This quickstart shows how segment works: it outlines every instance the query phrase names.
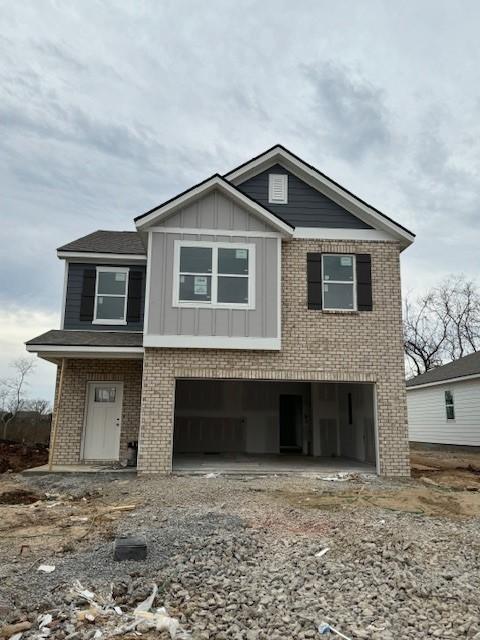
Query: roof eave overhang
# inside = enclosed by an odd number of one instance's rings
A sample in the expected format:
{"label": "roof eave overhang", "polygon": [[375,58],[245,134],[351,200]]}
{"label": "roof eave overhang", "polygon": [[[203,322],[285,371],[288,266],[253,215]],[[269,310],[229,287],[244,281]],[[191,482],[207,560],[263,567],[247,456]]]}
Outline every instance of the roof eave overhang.
{"label": "roof eave overhang", "polygon": [[466,375],[429,382],[424,383],[420,383],[413,385],[407,385],[406,388],[407,392],[413,390],[429,387],[456,383],[471,380],[480,379],[480,372],[479,373]]}
{"label": "roof eave overhang", "polygon": [[142,359],[144,351],[143,347],[116,347],[94,346],[51,345],[46,345],[36,344],[34,345],[26,344],[26,350],[30,353],[35,353],[41,358],[51,361],[56,361],[63,358],[91,358],[114,359],[120,358],[137,359]]}
{"label": "roof eave overhang", "polygon": [[394,240],[398,241],[403,249],[411,245],[415,239],[415,235],[385,215],[376,210],[320,172],[300,159],[281,146],[277,146],[223,176],[227,180],[236,186],[277,163],[281,164],[299,178],[329,198],[366,223],[377,229],[388,233]]}
{"label": "roof eave overhang", "polygon": [[146,231],[150,227],[158,224],[185,206],[215,190],[219,190],[254,215],[266,222],[279,233],[286,237],[292,237],[294,228],[277,216],[241,192],[233,185],[228,182],[219,175],[216,175],[151,211],[136,218],[135,223],[138,231]]}
{"label": "roof eave overhang", "polygon": [[142,263],[146,262],[146,255],[138,254],[126,254],[101,252],[67,251],[57,250],[57,257],[62,260],[66,260],[74,262],[83,262],[96,261],[100,260],[104,262],[129,262]]}

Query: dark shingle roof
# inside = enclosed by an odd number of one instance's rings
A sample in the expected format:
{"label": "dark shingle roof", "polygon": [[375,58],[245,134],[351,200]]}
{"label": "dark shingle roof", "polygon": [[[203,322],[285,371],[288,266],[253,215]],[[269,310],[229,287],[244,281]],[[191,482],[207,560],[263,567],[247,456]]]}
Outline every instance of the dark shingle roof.
{"label": "dark shingle roof", "polygon": [[406,383],[407,387],[413,387],[434,382],[449,381],[458,378],[471,375],[480,374],[480,351],[466,356],[457,360],[431,370],[407,381]]}
{"label": "dark shingle roof", "polygon": [[139,332],[117,331],[99,331],[51,330],[43,334],[26,342],[26,345],[33,346],[37,345],[60,346],[89,346],[112,347],[141,347],[143,344],[143,333]]}
{"label": "dark shingle roof", "polygon": [[56,250],[61,251],[90,252],[105,253],[130,254],[146,255],[145,247],[139,234],[135,231],[118,231],[98,230],[92,233],[64,245]]}

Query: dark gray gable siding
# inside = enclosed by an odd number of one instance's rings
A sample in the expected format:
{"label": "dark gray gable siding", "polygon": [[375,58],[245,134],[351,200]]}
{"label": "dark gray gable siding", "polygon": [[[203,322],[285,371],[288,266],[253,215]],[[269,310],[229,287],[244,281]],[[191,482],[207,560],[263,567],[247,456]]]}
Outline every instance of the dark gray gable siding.
{"label": "dark gray gable siding", "polygon": [[144,273],[142,295],[140,304],[141,306],[140,322],[129,322],[125,325],[103,325],[93,324],[89,321],[80,321],[80,310],[84,271],[94,269],[98,266],[104,265],[97,265],[78,263],[69,263],[69,267],[67,283],[66,300],[64,323],[64,329],[86,329],[94,331],[106,331],[118,330],[127,331],[143,331],[143,321],[145,290],[145,266],[133,265],[117,265],[124,267],[129,267],[131,272],[138,271]]}
{"label": "dark gray gable siding", "polygon": [[[253,177],[238,185],[238,189],[261,204],[293,226],[298,227],[315,227],[338,228],[367,229],[372,228],[351,213],[347,211],[287,170],[278,163],[267,170]],[[288,204],[274,205],[268,202],[268,177],[269,173],[280,173],[288,175]]]}

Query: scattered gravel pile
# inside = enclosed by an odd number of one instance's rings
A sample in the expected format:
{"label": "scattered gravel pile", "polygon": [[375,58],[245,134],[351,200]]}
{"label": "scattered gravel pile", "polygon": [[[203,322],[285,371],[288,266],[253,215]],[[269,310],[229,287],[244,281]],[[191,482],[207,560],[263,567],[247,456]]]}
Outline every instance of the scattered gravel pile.
{"label": "scattered gravel pile", "polygon": [[[352,638],[368,638],[372,640],[399,640],[415,638],[480,638],[480,592],[480,531],[478,519],[433,518],[378,508],[361,509],[339,499],[340,508],[325,510],[293,506],[288,496],[325,490],[326,484],[312,479],[232,479],[178,478],[103,484],[102,499],[111,499],[128,494],[128,499],[144,505],[119,520],[117,533],[141,533],[147,537],[148,561],[115,563],[112,559],[112,540],[90,539],[73,552],[40,559],[57,566],[52,574],[43,574],[22,563],[0,568],[1,590],[12,600],[13,609],[3,617],[10,623],[26,617],[33,625],[22,637],[27,639],[38,634],[38,615],[49,611],[52,615],[50,639],[90,640],[99,628],[96,622],[78,622],[78,611],[87,605],[70,592],[76,578],[88,589],[97,593],[109,593],[112,582],[115,602],[128,612],[149,595],[153,582],[160,588],[154,606],[165,608],[194,639],[263,640],[319,638],[318,625],[326,620]],[[397,485],[373,481],[370,485],[382,492]],[[337,483],[331,491],[346,492],[352,483]],[[315,555],[327,546],[329,550],[321,558]],[[156,638],[169,638],[168,632],[159,632]],[[89,481],[88,490],[95,493],[95,484]]]}

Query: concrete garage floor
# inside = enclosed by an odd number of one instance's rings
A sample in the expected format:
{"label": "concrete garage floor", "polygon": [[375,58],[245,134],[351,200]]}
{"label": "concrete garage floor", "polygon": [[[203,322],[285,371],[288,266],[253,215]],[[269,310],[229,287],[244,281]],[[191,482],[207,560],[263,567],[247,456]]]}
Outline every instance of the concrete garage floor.
{"label": "concrete garage floor", "polygon": [[215,473],[230,475],[243,474],[256,474],[260,475],[271,474],[328,474],[341,472],[354,473],[376,473],[376,466],[344,458],[323,458],[300,455],[270,455],[264,454],[258,455],[236,454],[176,454],[173,459],[173,473],[179,475],[189,475]]}

